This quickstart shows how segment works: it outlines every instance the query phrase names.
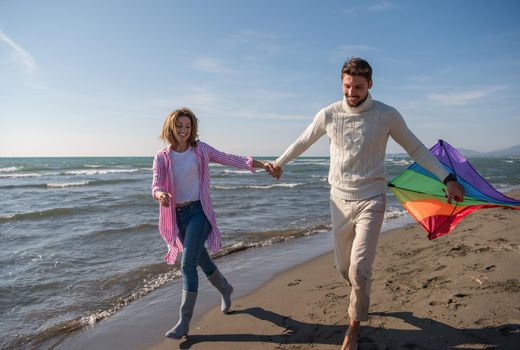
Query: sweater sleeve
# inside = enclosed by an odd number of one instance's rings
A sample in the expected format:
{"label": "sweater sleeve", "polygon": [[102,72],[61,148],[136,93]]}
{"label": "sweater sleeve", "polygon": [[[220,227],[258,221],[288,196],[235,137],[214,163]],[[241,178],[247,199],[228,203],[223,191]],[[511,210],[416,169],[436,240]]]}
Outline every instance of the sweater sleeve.
{"label": "sweater sleeve", "polygon": [[283,166],[300,155],[319,139],[322,136],[326,133],[325,122],[325,109],[318,112],[311,123],[304,131],[278,158],[275,162],[278,166]]}
{"label": "sweater sleeve", "polygon": [[390,136],[400,145],[401,145],[410,156],[423,167],[436,176],[441,182],[450,174],[445,168],[410,130],[407,126],[403,118],[398,111],[394,109],[391,118],[389,128]]}
{"label": "sweater sleeve", "polygon": [[207,144],[203,144],[203,147],[205,147],[209,156],[209,161],[223,165],[230,166],[237,168],[244,168],[254,173],[256,170],[253,166],[253,159],[251,156],[245,157],[237,155],[225,153],[218,150]]}
{"label": "sweater sleeve", "polygon": [[153,165],[153,173],[152,184],[151,188],[152,196],[154,197],[155,192],[158,191],[166,192],[163,186],[165,179],[166,174],[165,173],[165,168],[163,160],[160,153],[157,153],[154,158]]}

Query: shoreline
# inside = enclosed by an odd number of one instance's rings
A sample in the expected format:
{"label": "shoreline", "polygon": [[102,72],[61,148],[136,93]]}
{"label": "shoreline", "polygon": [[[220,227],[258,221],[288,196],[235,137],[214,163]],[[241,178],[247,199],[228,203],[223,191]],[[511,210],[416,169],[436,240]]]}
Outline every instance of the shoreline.
{"label": "shoreline", "polygon": [[[520,276],[516,267],[520,264],[520,214],[515,210],[494,208],[480,211],[465,218],[451,234],[429,241],[421,227],[415,224],[389,231],[381,235],[374,267],[370,320],[362,325],[359,349],[443,349],[454,348],[477,349],[516,349],[520,340]],[[176,348],[187,349],[339,349],[346,329],[349,288],[334,266],[333,252],[329,252],[281,273],[251,293],[234,300],[232,315],[223,315],[216,306],[192,323],[189,338],[178,341],[161,339],[147,349],[159,350]],[[520,194],[518,190],[508,194],[519,199]]]}
{"label": "shoreline", "polygon": [[[122,348],[129,349],[143,349],[151,346],[164,337],[164,333],[171,327],[170,323],[176,322],[182,286],[182,279],[178,278],[166,284],[129,304],[110,317],[91,326],[49,339],[38,345],[43,348],[56,349],[117,349]],[[249,294],[260,287],[279,273],[326,253],[332,249],[332,243],[329,231],[290,240],[263,247],[253,247],[216,259],[217,266],[232,283],[235,289],[233,297],[238,298]],[[193,318],[194,322],[214,307],[220,304],[220,296],[199,271],[199,296]],[[250,274],[254,268],[256,273]],[[119,336],[114,338],[114,333]],[[276,266],[272,265],[276,261]]]}
{"label": "shoreline", "polygon": [[[220,302],[217,292],[202,277],[199,296],[189,338],[179,341],[164,338],[164,332],[177,321],[180,279],[166,285],[127,306],[111,317],[91,327],[58,337],[44,343],[46,348],[59,349],[81,348],[86,349],[165,349],[180,348],[207,349],[338,349],[347,323],[346,311],[349,289],[334,267],[332,239],[329,232],[301,238],[267,247],[253,248],[219,259],[217,264],[235,287],[232,310],[236,313],[223,316],[217,306]],[[410,297],[423,291],[439,292],[445,290],[453,280],[460,282],[460,276],[451,279],[442,277],[442,272],[451,271],[453,266],[440,264],[431,272],[433,253],[448,249],[443,256],[451,258],[458,253],[463,257],[474,252],[467,244],[480,245],[472,240],[476,237],[482,240],[489,231],[501,231],[500,223],[520,224],[515,210],[487,209],[466,217],[452,234],[430,241],[417,224],[390,222],[380,239],[374,270],[373,295],[371,306],[371,318],[361,336],[361,348],[378,349],[388,342],[387,336],[402,334],[401,325],[422,324],[438,324],[432,328],[434,333],[447,330],[465,332],[475,330],[464,323],[460,329],[443,319],[447,313],[473,307],[467,301],[477,298],[466,292],[454,292],[449,295],[441,295],[415,310],[403,313],[402,308],[417,300]],[[494,316],[492,323],[482,317],[477,326],[514,338],[520,338],[520,309],[512,304],[520,305],[518,273],[499,286],[491,285],[486,268],[496,264],[485,265],[481,274],[476,273],[473,277],[482,277],[484,289],[497,288],[517,292],[509,308],[513,315],[509,324]],[[506,247],[516,253],[514,263],[519,263],[520,242],[510,231],[506,239],[493,243],[499,249]],[[400,269],[409,270],[412,261],[423,264],[419,259],[423,254],[430,269],[410,270],[407,274],[399,273]],[[444,314],[438,310],[432,314],[422,313],[425,307],[441,309]],[[414,283],[406,276],[415,274],[422,276]],[[262,269],[256,277],[251,275],[251,267]],[[383,268],[380,264],[388,259],[394,264]],[[520,198],[520,189],[508,194]],[[279,261],[283,264],[273,271],[274,263]],[[483,254],[497,253],[481,248]],[[394,266],[401,258],[403,265]],[[470,279],[473,285],[480,283],[474,279]],[[434,348],[425,343],[423,348]],[[423,337],[429,333],[427,326]],[[520,228],[511,232],[520,233]],[[398,324],[397,329],[388,329]],[[475,237],[466,235],[478,233]]]}

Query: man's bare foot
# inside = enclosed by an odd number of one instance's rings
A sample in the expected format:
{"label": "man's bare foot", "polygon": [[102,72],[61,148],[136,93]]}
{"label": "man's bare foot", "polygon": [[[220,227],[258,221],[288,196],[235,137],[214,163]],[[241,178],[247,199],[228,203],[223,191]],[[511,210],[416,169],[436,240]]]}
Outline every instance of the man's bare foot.
{"label": "man's bare foot", "polygon": [[359,331],[360,322],[358,321],[351,321],[350,320],[348,329],[345,335],[344,341],[342,345],[341,350],[357,350]]}

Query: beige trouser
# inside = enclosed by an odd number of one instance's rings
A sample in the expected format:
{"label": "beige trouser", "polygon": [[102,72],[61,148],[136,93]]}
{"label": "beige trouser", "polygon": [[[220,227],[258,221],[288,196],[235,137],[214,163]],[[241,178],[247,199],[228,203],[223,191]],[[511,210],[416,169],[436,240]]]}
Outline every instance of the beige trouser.
{"label": "beige trouser", "polygon": [[356,201],[349,201],[331,197],[331,211],[332,225],[335,242],[335,254],[336,266],[343,276],[352,287],[348,312],[350,319],[358,321],[367,321],[370,299],[372,267],[375,257],[377,244],[384,217],[386,202],[386,195],[384,194],[369,199]]}

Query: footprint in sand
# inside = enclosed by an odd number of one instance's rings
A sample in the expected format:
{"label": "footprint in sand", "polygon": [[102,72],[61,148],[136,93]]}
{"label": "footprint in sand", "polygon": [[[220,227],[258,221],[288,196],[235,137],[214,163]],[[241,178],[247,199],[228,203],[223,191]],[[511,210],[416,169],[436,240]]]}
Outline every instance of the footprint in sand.
{"label": "footprint in sand", "polygon": [[496,265],[491,265],[484,268],[486,269],[484,270],[489,271],[494,271],[496,269]]}
{"label": "footprint in sand", "polygon": [[443,264],[440,265],[436,267],[435,267],[434,271],[439,271],[447,267],[446,265],[441,265]]}
{"label": "footprint in sand", "polygon": [[296,279],[292,282],[287,283],[287,286],[292,286],[299,285],[302,280],[300,279]]}
{"label": "footprint in sand", "polygon": [[453,257],[466,256],[468,251],[471,249],[466,245],[464,244],[460,244],[456,246],[451,248],[446,255],[449,256]]}

